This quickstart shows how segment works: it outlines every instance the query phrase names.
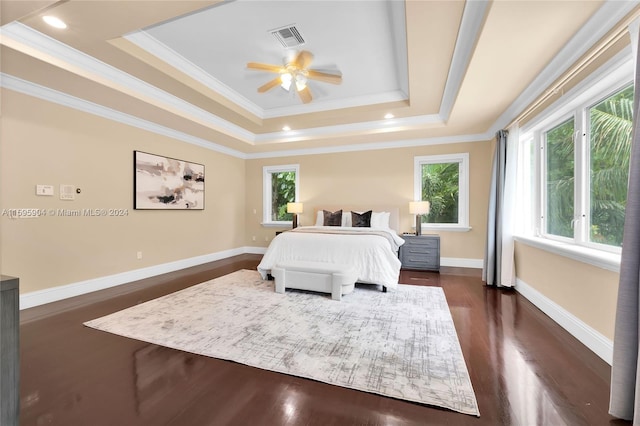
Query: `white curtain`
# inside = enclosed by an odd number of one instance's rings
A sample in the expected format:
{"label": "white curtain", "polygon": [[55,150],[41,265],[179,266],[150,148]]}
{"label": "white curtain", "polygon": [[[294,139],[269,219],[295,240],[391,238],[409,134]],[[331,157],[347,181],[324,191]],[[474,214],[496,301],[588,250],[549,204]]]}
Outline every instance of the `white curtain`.
{"label": "white curtain", "polygon": [[517,178],[516,170],[518,155],[519,128],[516,123],[507,130],[500,130],[496,136],[496,148],[494,154],[490,192],[487,229],[487,237],[483,269],[483,280],[488,285],[494,285],[500,287],[511,287],[515,286],[514,237]]}
{"label": "white curtain", "polygon": [[[639,359],[640,349],[639,344],[640,322],[640,164],[640,128],[638,121],[640,94],[640,74],[636,55],[634,113],[628,190],[623,239],[615,327],[609,413],[618,418],[629,420],[633,419],[633,426],[640,426],[640,370]],[[638,44],[638,33],[636,25],[634,48],[637,54]]]}

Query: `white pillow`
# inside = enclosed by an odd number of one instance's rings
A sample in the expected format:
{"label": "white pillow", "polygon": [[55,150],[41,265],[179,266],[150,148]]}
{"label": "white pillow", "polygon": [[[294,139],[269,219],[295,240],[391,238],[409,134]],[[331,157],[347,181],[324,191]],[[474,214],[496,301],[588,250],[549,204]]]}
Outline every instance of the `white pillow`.
{"label": "white pillow", "polygon": [[346,211],[348,212],[343,212],[342,221],[342,226],[345,227],[350,227],[352,226],[352,222],[351,211]]}
{"label": "white pillow", "polygon": [[371,220],[370,224],[372,228],[383,228],[387,229],[391,227],[389,226],[390,218],[390,212],[372,212]]}

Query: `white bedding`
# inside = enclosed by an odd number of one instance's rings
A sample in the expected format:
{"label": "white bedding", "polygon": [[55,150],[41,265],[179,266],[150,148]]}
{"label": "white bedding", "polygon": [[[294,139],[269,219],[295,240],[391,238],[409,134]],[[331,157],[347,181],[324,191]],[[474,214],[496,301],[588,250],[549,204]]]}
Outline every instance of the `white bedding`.
{"label": "white bedding", "polygon": [[[302,232],[292,231],[281,233],[273,239],[257,269],[264,279],[274,266],[281,261],[294,260],[341,263],[353,266],[358,272],[358,282],[384,285],[390,289],[395,289],[398,283],[401,264],[398,258],[397,249],[405,242],[393,230],[381,228],[339,227],[310,226],[300,228]],[[380,235],[366,235],[370,231],[382,232],[389,234],[388,238]],[[313,230],[319,233],[307,232]]]}

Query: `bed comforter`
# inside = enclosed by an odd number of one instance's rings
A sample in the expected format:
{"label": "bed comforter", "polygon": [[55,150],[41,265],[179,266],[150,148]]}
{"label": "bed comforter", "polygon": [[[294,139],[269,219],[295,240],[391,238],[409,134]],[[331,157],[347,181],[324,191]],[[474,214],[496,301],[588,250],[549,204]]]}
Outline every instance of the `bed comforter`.
{"label": "bed comforter", "polygon": [[348,264],[355,268],[358,272],[358,282],[383,285],[390,289],[395,289],[398,283],[401,264],[397,254],[398,248],[405,242],[393,230],[381,228],[365,228],[309,226],[282,233],[276,236],[272,241],[258,266],[258,270],[264,279],[271,270],[278,262],[292,260],[324,262]]}

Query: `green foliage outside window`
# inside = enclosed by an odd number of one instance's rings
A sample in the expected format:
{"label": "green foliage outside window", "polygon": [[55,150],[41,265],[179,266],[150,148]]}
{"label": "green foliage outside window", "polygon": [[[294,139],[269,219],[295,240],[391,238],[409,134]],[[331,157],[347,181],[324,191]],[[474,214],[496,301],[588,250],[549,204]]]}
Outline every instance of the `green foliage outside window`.
{"label": "green foliage outside window", "polygon": [[574,118],[571,119],[546,132],[547,190],[546,194],[547,204],[547,230],[548,234],[572,238],[573,234],[572,222],[574,218],[574,172],[575,168],[574,161]]}
{"label": "green foliage outside window", "polygon": [[590,213],[591,217],[590,230],[590,241],[621,247],[626,205],[628,176],[631,145],[634,89],[631,85],[594,106],[589,111],[590,125]]}
{"label": "green foliage outside window", "polygon": [[[590,241],[620,247],[622,242],[626,202],[633,113],[633,84],[607,98],[596,105],[588,109],[589,129],[589,211],[590,215],[589,234]],[[574,120],[571,119],[546,132],[547,150],[547,233],[571,238],[575,235],[572,223],[574,216],[574,184],[575,180],[574,153],[575,146],[573,140]]]}
{"label": "green foliage outside window", "polygon": [[291,221],[293,218],[293,214],[287,212],[287,203],[295,201],[295,191],[296,175],[295,171],[282,172],[272,173],[271,177],[272,191],[272,221]]}
{"label": "green foliage outside window", "polygon": [[422,200],[426,200],[430,202],[430,213],[423,216],[422,223],[439,223],[454,224],[458,223],[459,187],[459,162],[451,163],[422,164]]}

